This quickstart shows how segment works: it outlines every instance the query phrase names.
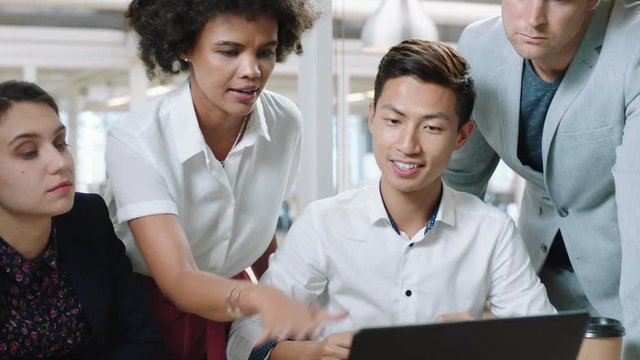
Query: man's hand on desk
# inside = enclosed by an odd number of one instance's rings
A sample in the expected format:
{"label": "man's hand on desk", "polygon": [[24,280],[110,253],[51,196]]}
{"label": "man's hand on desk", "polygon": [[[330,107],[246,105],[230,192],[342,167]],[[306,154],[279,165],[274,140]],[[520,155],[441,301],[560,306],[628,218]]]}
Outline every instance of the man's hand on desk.
{"label": "man's hand on desk", "polygon": [[460,313],[456,313],[442,314],[437,316],[436,318],[436,322],[447,322],[466,321],[475,320],[475,318],[468,312],[458,312]]}
{"label": "man's hand on desk", "polygon": [[272,360],[346,360],[349,356],[354,332],[344,332],[333,334],[322,341],[287,341],[279,342],[274,348],[269,358]]}
{"label": "man's hand on desk", "polygon": [[344,360],[348,359],[354,334],[354,332],[351,331],[345,332],[333,334],[323,340],[318,344],[320,345],[317,359],[326,360]]}

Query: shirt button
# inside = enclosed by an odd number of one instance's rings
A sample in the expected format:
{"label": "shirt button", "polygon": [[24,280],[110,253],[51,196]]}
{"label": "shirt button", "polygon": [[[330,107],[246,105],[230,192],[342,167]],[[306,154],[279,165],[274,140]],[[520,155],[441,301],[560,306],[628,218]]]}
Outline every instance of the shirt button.
{"label": "shirt button", "polygon": [[567,209],[563,208],[559,209],[558,212],[559,216],[563,217],[567,217],[568,215],[569,214]]}
{"label": "shirt button", "polygon": [[406,290],[405,294],[408,298],[409,297],[412,295],[412,291],[410,290]]}
{"label": "shirt button", "polygon": [[542,252],[546,253],[548,251],[548,247],[544,244],[543,243],[540,247],[540,248],[542,251]]}
{"label": "shirt button", "polygon": [[412,243],[411,243],[407,246],[412,247],[414,246],[414,245],[413,241]]}

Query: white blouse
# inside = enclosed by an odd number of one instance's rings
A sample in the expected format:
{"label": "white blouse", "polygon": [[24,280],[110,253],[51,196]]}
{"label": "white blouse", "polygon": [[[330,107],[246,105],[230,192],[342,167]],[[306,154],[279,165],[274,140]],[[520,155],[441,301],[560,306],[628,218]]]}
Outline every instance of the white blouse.
{"label": "white blouse", "polygon": [[117,234],[126,246],[136,272],[148,274],[148,270],[127,224],[129,220],[154,214],[175,214],[179,218],[198,268],[225,277],[233,276],[252,264],[265,251],[275,232],[278,214],[283,201],[290,190],[298,170],[301,147],[301,114],[292,101],[282,96],[266,91],[262,93],[249,119],[243,139],[231,150],[223,167],[206,144],[198,124],[187,80],[179,89],[153,100],[131,113],[127,120],[115,123],[108,131],[106,159],[110,184],[106,197]]}

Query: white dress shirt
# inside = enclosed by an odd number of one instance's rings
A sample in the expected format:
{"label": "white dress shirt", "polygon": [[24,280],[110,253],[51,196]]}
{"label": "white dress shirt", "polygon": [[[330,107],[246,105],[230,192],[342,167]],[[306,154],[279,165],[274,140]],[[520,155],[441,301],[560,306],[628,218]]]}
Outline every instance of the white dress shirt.
{"label": "white dress shirt", "polygon": [[205,141],[198,124],[187,80],[179,89],[152,101],[131,113],[127,120],[114,124],[108,131],[106,156],[110,187],[106,197],[117,234],[126,245],[135,270],[148,275],[148,270],[127,224],[129,220],[154,214],[174,214],[178,216],[199,269],[227,277],[233,276],[252,264],[265,250],[273,237],[281,204],[289,192],[298,170],[301,138],[301,114],[292,101],[282,96],[266,91],[261,94],[249,119],[243,138],[230,152],[224,166],[216,159]]}
{"label": "white dress shirt", "polygon": [[[272,257],[269,268],[260,281],[281,289],[295,299],[325,307],[330,311],[348,310],[347,319],[327,324],[321,338],[334,333],[366,327],[401,325],[433,322],[438,315],[459,312],[468,312],[475,317],[481,317],[487,300],[494,315],[501,317],[554,313],[554,309],[548,301],[545,289],[534,272],[524,245],[510,217],[501,211],[468,194],[458,192],[443,184],[443,193],[434,228],[424,236],[424,228],[410,238],[403,232],[399,235],[392,229],[377,184],[312,203],[294,223],[283,244]],[[246,359],[260,331],[259,319],[254,317],[235,321],[227,349],[229,359]]]}

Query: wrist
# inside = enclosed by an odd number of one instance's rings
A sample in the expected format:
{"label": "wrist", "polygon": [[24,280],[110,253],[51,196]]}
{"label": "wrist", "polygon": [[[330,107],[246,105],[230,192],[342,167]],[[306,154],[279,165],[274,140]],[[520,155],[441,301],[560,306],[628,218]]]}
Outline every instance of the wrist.
{"label": "wrist", "polygon": [[228,314],[232,319],[236,319],[245,316],[241,309],[239,304],[241,295],[247,285],[243,284],[238,284],[233,286],[232,286],[226,296],[225,300],[226,310]]}
{"label": "wrist", "polygon": [[319,341],[296,341],[286,340],[277,343],[272,349],[269,359],[272,360],[287,360],[291,359],[300,360],[318,360],[322,359],[323,349],[323,343]]}
{"label": "wrist", "polygon": [[237,302],[238,309],[244,314],[248,316],[254,315],[259,312],[259,307],[261,295],[260,294],[261,290],[261,286],[252,284],[247,284],[244,288]]}
{"label": "wrist", "polygon": [[309,347],[309,351],[306,355],[306,359],[311,360],[313,360],[322,359],[323,355],[324,343],[321,341],[311,340],[313,341],[307,341]]}

